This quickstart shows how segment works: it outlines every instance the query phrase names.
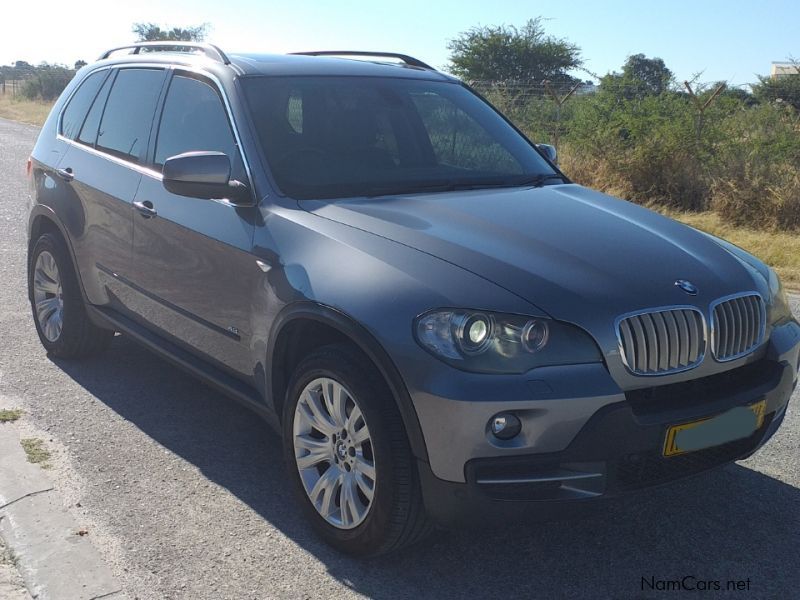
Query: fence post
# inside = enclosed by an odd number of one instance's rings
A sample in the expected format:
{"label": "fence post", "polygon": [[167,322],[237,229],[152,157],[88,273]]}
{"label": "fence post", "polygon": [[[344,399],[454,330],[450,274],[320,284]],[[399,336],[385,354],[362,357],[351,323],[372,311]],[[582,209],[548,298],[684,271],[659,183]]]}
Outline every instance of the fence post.
{"label": "fence post", "polygon": [[688,81],[683,82],[695,106],[697,113],[695,118],[696,142],[698,146],[700,145],[705,122],[705,111],[726,87],[726,83],[721,83],[706,101],[702,103],[697,95],[696,95]]}
{"label": "fence post", "polygon": [[581,82],[576,83],[568,93],[562,97],[559,97],[557,93],[551,88],[549,80],[544,80],[543,84],[547,92],[553,99],[556,105],[556,125],[554,134],[553,145],[558,149],[560,141],[560,132],[561,108],[566,101],[571,97],[580,86]]}

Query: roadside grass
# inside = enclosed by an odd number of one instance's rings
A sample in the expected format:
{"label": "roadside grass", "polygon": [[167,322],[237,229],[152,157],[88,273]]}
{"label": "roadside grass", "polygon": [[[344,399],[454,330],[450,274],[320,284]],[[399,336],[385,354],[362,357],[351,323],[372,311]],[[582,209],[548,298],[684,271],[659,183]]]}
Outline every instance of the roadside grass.
{"label": "roadside grass", "polygon": [[[0,540],[0,566],[17,567],[17,557],[12,550],[7,547],[1,537]],[[0,580],[1,583],[4,580]]]}
{"label": "roadside grass", "polygon": [[753,254],[775,269],[787,289],[800,292],[800,232],[763,230],[737,226],[726,223],[717,213],[711,212],[692,213],[675,211],[652,205],[652,208],[670,217],[728,241]]}
{"label": "roadside grass", "polygon": [[37,100],[30,100],[17,96],[13,96],[9,94],[0,95],[0,117],[31,124],[39,126],[43,125],[54,103]]}
{"label": "roadside grass", "polygon": [[20,442],[26,454],[28,462],[39,465],[42,469],[49,469],[51,465],[47,461],[51,458],[51,454],[44,446],[44,440],[37,438],[22,438]]}
{"label": "roadside grass", "polygon": [[0,423],[11,422],[18,420],[22,416],[23,412],[21,409],[0,409]]}

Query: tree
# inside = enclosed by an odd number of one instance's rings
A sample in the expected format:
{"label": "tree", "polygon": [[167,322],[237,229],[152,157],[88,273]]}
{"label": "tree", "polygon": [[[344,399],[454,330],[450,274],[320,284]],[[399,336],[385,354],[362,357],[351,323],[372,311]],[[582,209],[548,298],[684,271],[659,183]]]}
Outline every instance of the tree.
{"label": "tree", "polygon": [[800,65],[798,65],[798,73],[782,75],[774,78],[764,77],[759,77],[759,83],[753,85],[753,93],[758,100],[764,102],[783,102],[793,107],[797,110],[800,110]]}
{"label": "tree", "polygon": [[[750,92],[739,87],[732,87],[726,85],[725,89],[718,96],[723,99],[729,99],[734,102],[750,107],[754,106],[758,104],[758,99]],[[726,82],[718,82],[711,87],[714,89]]]}
{"label": "tree", "polygon": [[628,57],[622,68],[622,73],[611,73],[601,78],[601,89],[611,92],[626,99],[639,99],[649,96],[659,95],[667,91],[673,80],[673,75],[661,58],[649,58],[642,54],[637,54]]}
{"label": "tree", "polygon": [[74,70],[80,70],[82,67],[87,65],[87,61],[79,60],[74,63]]}
{"label": "tree", "polygon": [[475,27],[461,34],[447,44],[451,52],[449,70],[453,74],[469,81],[537,81],[548,80],[557,83],[574,81],[566,72],[581,65],[580,48],[565,40],[546,35],[540,18],[530,19],[521,29],[514,26],[495,26]]}
{"label": "tree", "polygon": [[666,66],[664,62],[661,58],[648,58],[643,54],[637,54],[629,57],[623,67],[623,77],[640,83],[640,89],[651,95],[658,95],[667,90],[669,85],[673,79],[673,74]]}
{"label": "tree", "polygon": [[21,94],[28,99],[41,99],[47,101],[55,100],[61,93],[74,76],[74,71],[62,65],[42,63],[35,70],[33,74],[25,80],[20,90]]}
{"label": "tree", "polygon": [[210,26],[207,22],[196,26],[182,28],[178,27],[167,28],[163,29],[159,26],[153,23],[134,23],[132,30],[137,36],[137,41],[203,41],[206,37]]}
{"label": "tree", "polygon": [[19,60],[14,62],[13,71],[14,77],[17,79],[22,79],[33,74],[35,71],[35,67],[28,62]]}

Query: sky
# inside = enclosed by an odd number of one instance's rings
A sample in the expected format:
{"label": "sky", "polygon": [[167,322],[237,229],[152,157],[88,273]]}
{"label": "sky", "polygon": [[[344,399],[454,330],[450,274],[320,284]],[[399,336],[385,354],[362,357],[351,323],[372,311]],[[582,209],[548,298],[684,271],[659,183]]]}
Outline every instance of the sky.
{"label": "sky", "polygon": [[134,22],[153,22],[163,26],[189,26],[208,22],[211,26],[208,40],[231,52],[283,52],[326,49],[384,50],[409,54],[442,69],[448,61],[447,41],[475,25],[522,24],[529,18],[542,16],[546,32],[580,46],[587,69],[601,75],[620,68],[628,55],[640,53],[663,59],[680,81],[700,73],[700,82],[724,80],[736,86],[756,81],[758,76],[768,74],[771,62],[800,56],[800,3],[796,0],[663,0],[658,2],[612,0],[553,2],[494,0],[407,0],[399,1],[311,0],[290,1],[258,0],[136,0],[127,3],[110,0],[37,0],[33,11],[22,2],[5,2],[0,10],[0,65],[22,59],[35,64],[43,61],[72,65],[78,58],[91,63],[103,50],[135,40],[130,28]]}

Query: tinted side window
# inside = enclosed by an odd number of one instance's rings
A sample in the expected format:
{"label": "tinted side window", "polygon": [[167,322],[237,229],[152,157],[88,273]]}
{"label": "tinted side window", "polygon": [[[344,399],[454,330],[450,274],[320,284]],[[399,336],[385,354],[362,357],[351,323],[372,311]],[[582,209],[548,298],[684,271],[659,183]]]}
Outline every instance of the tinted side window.
{"label": "tinted side window", "polygon": [[91,146],[95,145],[97,137],[100,121],[114,77],[113,75],[107,78],[99,92],[95,98],[78,135],[78,141]]}
{"label": "tinted side window", "polygon": [[171,81],[164,106],[156,144],[155,163],[161,167],[167,158],[189,151],[215,151],[224,152],[231,160],[232,172],[236,177],[239,166],[239,154],[223,103],[215,88],[201,80],[175,75]]}
{"label": "tinted side window", "polygon": [[154,112],[161,89],[164,74],[163,70],[141,69],[123,69],[118,74],[109,95],[101,121],[97,142],[97,148],[133,162],[138,162],[146,149]]}
{"label": "tinted side window", "polygon": [[88,110],[109,72],[107,69],[90,74],[79,86],[77,90],[70,99],[62,115],[61,128],[61,134],[70,139],[75,139],[80,129]]}

